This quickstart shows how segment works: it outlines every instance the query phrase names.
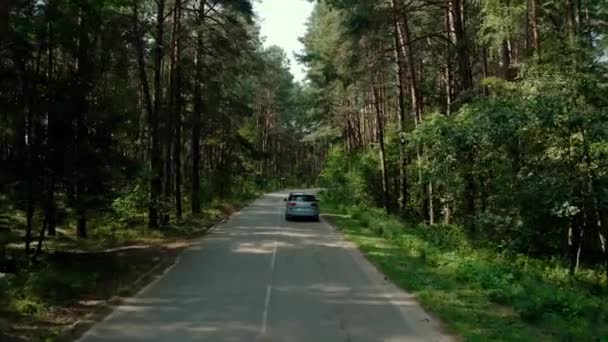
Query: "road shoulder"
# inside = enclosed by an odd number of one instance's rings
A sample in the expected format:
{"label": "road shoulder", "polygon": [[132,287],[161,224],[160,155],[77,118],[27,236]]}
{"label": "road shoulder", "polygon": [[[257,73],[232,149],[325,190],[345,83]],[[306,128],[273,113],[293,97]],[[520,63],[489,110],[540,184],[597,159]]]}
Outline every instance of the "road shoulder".
{"label": "road shoulder", "polygon": [[387,301],[397,308],[403,320],[415,331],[418,336],[427,336],[432,341],[439,341],[443,342],[458,341],[459,339],[453,336],[438,318],[424,310],[416,296],[408,292],[404,289],[398,286],[386,275],[381,271],[381,267],[377,264],[375,259],[371,258],[360,250],[356,242],[341,230],[335,216],[324,214],[321,218],[321,222],[338,235],[355,263],[360,266],[367,278],[374,284],[381,288],[384,296]]}

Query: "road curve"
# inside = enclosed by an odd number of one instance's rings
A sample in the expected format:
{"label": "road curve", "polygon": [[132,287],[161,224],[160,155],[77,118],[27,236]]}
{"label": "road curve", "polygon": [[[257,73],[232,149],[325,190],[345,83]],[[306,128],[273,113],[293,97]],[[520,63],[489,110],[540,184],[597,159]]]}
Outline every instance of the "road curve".
{"label": "road curve", "polygon": [[284,193],[272,193],[264,196],[217,227],[197,245],[185,251],[177,264],[162,277],[117,308],[110,316],[83,335],[80,341],[87,342],[110,341],[169,341],[176,342],[199,341],[297,341],[312,342],[335,341],[451,341],[449,337],[440,332],[437,323],[422,310],[410,295],[399,290],[389,283],[366,261],[351,243],[347,242],[325,222],[285,222],[284,217]]}

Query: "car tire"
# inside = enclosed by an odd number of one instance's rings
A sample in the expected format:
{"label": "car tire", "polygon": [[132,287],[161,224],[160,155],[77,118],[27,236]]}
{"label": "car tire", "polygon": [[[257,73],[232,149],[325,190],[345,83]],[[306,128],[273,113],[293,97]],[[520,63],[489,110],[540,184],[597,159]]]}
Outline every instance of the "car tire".
{"label": "car tire", "polygon": [[286,221],[290,221],[291,219],[291,217],[287,215],[286,214],[285,219]]}
{"label": "car tire", "polygon": [[320,222],[320,217],[319,216],[315,216],[314,221],[316,222]]}

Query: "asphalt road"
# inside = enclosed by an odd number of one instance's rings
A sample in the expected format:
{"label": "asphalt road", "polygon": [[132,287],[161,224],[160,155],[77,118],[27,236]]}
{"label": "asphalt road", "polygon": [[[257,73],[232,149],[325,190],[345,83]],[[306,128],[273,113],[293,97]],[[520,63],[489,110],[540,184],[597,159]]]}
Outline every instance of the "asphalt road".
{"label": "asphalt road", "polygon": [[361,255],[355,248],[325,222],[285,222],[284,217],[284,193],[273,193],[261,198],[217,227],[197,245],[185,251],[176,265],[156,281],[119,307],[104,321],[97,324],[79,340],[88,342],[107,341],[169,341],[176,342],[199,341],[303,341],[309,342],[338,341],[447,341],[451,339],[440,333],[436,322],[424,312],[412,298],[389,283]]}

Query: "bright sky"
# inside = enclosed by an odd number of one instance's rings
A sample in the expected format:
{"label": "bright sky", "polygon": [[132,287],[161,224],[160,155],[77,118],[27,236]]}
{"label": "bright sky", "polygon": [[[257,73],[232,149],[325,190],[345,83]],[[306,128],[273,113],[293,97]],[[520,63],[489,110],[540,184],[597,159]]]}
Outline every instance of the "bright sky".
{"label": "bright sky", "polygon": [[299,64],[294,57],[294,53],[300,52],[303,48],[302,44],[297,39],[306,33],[306,23],[308,18],[312,12],[314,3],[307,0],[259,0],[254,6],[260,20],[262,38],[265,37],[265,46],[277,45],[281,47],[286,51],[291,63],[291,71],[297,81],[302,81],[305,76],[305,71],[302,65]]}

